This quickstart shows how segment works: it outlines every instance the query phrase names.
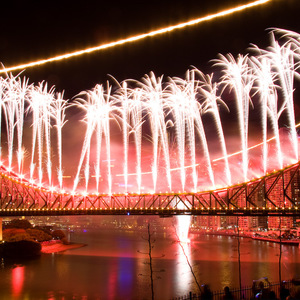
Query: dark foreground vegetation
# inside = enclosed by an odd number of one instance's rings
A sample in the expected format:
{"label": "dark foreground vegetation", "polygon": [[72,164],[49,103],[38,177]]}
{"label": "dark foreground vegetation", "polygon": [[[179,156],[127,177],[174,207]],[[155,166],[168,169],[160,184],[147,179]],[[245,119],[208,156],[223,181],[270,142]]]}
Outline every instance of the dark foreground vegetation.
{"label": "dark foreground vegetation", "polygon": [[19,240],[21,241],[9,242],[3,242],[0,246],[0,256],[6,258],[29,258],[33,257],[38,256],[41,254],[41,249],[42,247],[40,243],[33,241],[23,240]]}
{"label": "dark foreground vegetation", "polygon": [[42,246],[41,243],[43,242],[55,240],[60,240],[63,242],[67,243],[66,237],[62,230],[52,230],[47,227],[41,227],[35,226],[34,228],[29,221],[25,219],[15,219],[3,225],[3,239],[0,245],[0,257],[5,258],[30,258],[35,257],[41,255]]}
{"label": "dark foreground vegetation", "polygon": [[201,292],[197,294],[191,292],[183,296],[174,298],[171,300],[197,300],[195,299],[204,300],[254,300],[258,299],[265,300],[300,300],[300,279],[294,279],[286,281],[271,283],[263,279],[258,281],[254,280],[252,286],[244,287],[240,289],[238,288],[232,289],[228,287],[225,287],[224,290],[218,291],[211,291],[207,285],[201,285]]}

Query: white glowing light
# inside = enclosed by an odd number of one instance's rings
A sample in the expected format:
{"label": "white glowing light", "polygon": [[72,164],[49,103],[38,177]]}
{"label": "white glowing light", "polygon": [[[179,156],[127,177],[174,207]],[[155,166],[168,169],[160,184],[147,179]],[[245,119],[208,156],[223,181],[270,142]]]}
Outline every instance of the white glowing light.
{"label": "white glowing light", "polygon": [[49,186],[49,190],[51,193],[55,192],[55,187],[51,186],[50,188]]}
{"label": "white glowing light", "polygon": [[[263,150],[255,158],[258,162],[256,170],[245,164],[244,179],[264,176],[268,171],[296,162],[294,156],[283,151],[281,156],[279,146],[276,147],[276,158],[272,164],[260,163],[270,154],[269,162],[273,152],[268,152],[267,142],[275,139],[274,144],[282,143],[282,150],[289,149],[278,134],[279,127],[278,118],[282,115],[290,115],[290,127],[299,127],[292,118],[294,107],[288,102],[292,100],[292,75],[299,75],[297,68],[299,61],[295,56],[295,62],[290,58],[298,48],[291,50],[288,42],[279,48],[283,55],[287,50],[290,60],[283,60],[285,78],[279,75],[280,70],[272,67],[275,49],[262,51],[255,57],[246,58],[239,56],[236,60],[231,56],[220,58],[217,65],[222,67],[220,81],[212,81],[213,75],[205,75],[195,68],[188,70],[184,79],[173,77],[163,82],[162,77],[156,77],[152,71],[140,81],[126,80],[115,87],[111,85],[96,85],[94,89],[82,93],[70,104],[62,101],[62,95],[54,92],[54,88],[48,89],[46,83],[41,83],[37,86],[26,87],[23,101],[12,101],[18,98],[15,94],[20,88],[18,80],[11,75],[3,83],[2,97],[7,100],[4,110],[7,143],[1,143],[5,148],[7,169],[3,168],[6,173],[20,166],[18,161],[20,150],[24,154],[21,163],[22,168],[28,168],[30,180],[35,178],[41,188],[44,183],[43,174],[48,176],[47,186],[56,186],[61,190],[62,178],[73,178],[62,174],[62,143],[69,143],[60,136],[64,122],[64,109],[74,105],[81,111],[82,120],[86,129],[82,139],[81,155],[73,161],[76,172],[72,183],[74,193],[79,186],[78,197],[81,190],[99,192],[104,195],[111,195],[115,192],[119,195],[134,195],[142,190],[149,190],[154,194],[160,190],[168,193],[176,188],[175,192],[186,191],[207,191],[215,188],[230,185],[230,175],[235,183],[242,180],[231,175],[232,168],[240,168],[240,157],[237,162],[230,160],[230,167],[226,166],[229,157],[239,154],[246,161],[248,151],[262,145]],[[224,89],[235,96],[238,115],[241,121],[237,128],[242,129],[240,137],[242,150],[227,155],[226,140],[222,127],[219,108],[227,106],[222,99]],[[260,113],[263,129],[257,132],[257,138],[264,142],[248,147],[248,126],[252,125],[248,119],[248,105],[253,101],[254,108]],[[202,116],[206,114],[214,120],[210,124],[216,132],[217,142],[206,138],[207,133]],[[31,132],[32,143],[26,151],[24,140],[17,133],[25,124]],[[28,109],[30,123],[17,113],[19,103],[23,103]],[[217,147],[215,152],[222,150],[222,157],[211,160],[211,145]],[[265,124],[272,125],[268,134],[275,134],[275,138],[267,139]],[[285,100],[278,103],[276,99],[278,93],[286,93]],[[292,139],[287,135],[289,144],[299,143],[297,139]],[[116,160],[118,154],[122,159],[115,163],[115,170],[111,162]],[[58,147],[54,147],[53,131]],[[96,169],[92,176],[91,165]],[[278,44],[272,41],[273,48]],[[19,175],[12,173],[14,179]],[[16,165],[9,166],[14,160]],[[20,144],[17,151],[12,151]],[[115,176],[122,176],[121,181]],[[298,149],[296,144],[292,149]],[[123,174],[117,174],[121,169]],[[221,160],[221,164],[215,163]]]}

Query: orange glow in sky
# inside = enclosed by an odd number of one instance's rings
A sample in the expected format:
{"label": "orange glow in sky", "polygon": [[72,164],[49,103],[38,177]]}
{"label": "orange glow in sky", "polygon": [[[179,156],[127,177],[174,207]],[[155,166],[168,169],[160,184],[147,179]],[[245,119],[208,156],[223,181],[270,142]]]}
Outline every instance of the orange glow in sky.
{"label": "orange glow in sky", "polygon": [[245,10],[249,8],[267,3],[272,0],[258,0],[247,4],[238,6],[209,15],[181,23],[149,32],[133,36],[115,41],[109,43],[96,46],[81,50],[79,50],[65,54],[49,58],[26,63],[15,66],[4,68],[0,70],[0,73],[3,73],[18,70],[22,70],[28,68],[37,66],[56,61],[64,60],[69,58],[102,50],[137,41],[141,40],[148,37],[151,37],[187,27],[211,20]]}

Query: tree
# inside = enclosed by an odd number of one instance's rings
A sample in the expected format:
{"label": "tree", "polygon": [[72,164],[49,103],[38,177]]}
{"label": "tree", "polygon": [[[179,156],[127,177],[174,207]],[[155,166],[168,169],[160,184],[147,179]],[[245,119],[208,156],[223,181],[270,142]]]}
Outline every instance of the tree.
{"label": "tree", "polygon": [[24,230],[26,229],[14,228],[9,228],[11,229],[7,229],[3,230],[3,240],[6,242],[15,242],[23,240],[32,241],[33,241],[32,237]]}
{"label": "tree", "polygon": [[183,246],[177,233],[176,226],[173,224],[174,229],[177,240],[177,241],[179,244],[182,250],[185,257],[187,263],[194,278],[195,282],[196,283],[200,293],[202,292],[201,289],[200,285],[198,281],[195,273],[191,264],[187,255]]}
{"label": "tree", "polygon": [[65,233],[61,230],[54,230],[52,233],[52,237],[55,239],[59,239],[61,240],[65,238],[66,238]]}
{"label": "tree", "polygon": [[279,239],[279,262],[278,260],[279,268],[279,281],[281,284],[281,267],[282,251],[282,240],[281,225],[281,216],[279,216],[279,228],[280,232],[279,237],[280,241]]}
{"label": "tree", "polygon": [[238,220],[239,220],[237,215],[236,219],[237,225],[237,239],[238,255],[238,260],[239,276],[239,283],[240,293],[240,297],[242,297],[242,296],[241,292],[242,294],[241,278],[241,260],[240,243],[239,226]]}
{"label": "tree", "polygon": [[52,229],[51,226],[42,226],[37,225],[33,227],[35,228],[34,229],[42,230],[43,232],[47,233],[47,234],[52,236],[51,233]]}
{"label": "tree", "polygon": [[28,220],[24,219],[14,219],[10,221],[6,226],[6,228],[20,228],[25,229],[32,228],[32,225]]}
{"label": "tree", "polygon": [[3,257],[9,257],[13,258],[20,257],[24,258],[28,257],[32,257],[40,255],[41,251],[41,244],[37,242],[28,240],[18,240],[20,241],[15,241],[9,242],[2,244],[2,253]]}
{"label": "tree", "polygon": [[[154,271],[153,268],[153,259],[152,250],[154,247],[153,245],[155,241],[156,240],[152,238],[152,234],[153,235],[150,229],[150,223],[148,223],[147,237],[143,238],[143,239],[147,241],[148,245],[148,252],[142,252],[138,250],[137,252],[141,253],[142,254],[147,254],[149,258],[149,262],[150,274],[151,292],[151,299],[154,300],[154,272],[156,272],[158,271]],[[162,272],[165,270],[160,270],[158,272]],[[163,254],[161,257],[162,257],[165,255]],[[144,274],[140,274],[138,275],[142,275]]]}
{"label": "tree", "polygon": [[30,228],[25,231],[30,235],[30,237],[34,240],[35,240],[39,242],[48,241],[52,239],[52,236],[48,234],[42,230],[37,229],[33,228]]}

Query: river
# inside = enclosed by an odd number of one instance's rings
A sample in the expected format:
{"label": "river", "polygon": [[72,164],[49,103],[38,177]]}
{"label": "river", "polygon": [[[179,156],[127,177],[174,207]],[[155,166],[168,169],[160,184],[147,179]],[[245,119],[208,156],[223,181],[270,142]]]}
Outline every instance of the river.
{"label": "river", "polygon": [[[0,272],[1,276],[0,285],[0,299],[10,300],[63,299],[104,299],[108,300],[119,299],[151,299],[151,289],[148,235],[146,230],[142,231],[100,228],[83,224],[80,228],[75,229],[70,235],[71,242],[88,244],[87,246],[55,254],[44,254],[40,258],[18,263],[2,261]],[[156,223],[155,230],[151,231],[151,252],[153,273],[154,293],[155,300],[169,299],[187,294],[189,291],[198,292],[198,285],[205,283],[210,285],[211,289],[221,289],[225,286],[238,287],[238,257],[237,238],[228,236],[218,236],[194,234],[189,234],[190,243],[178,243],[175,228],[170,227],[164,228],[165,223],[161,223],[162,229],[158,231],[160,219]],[[241,268],[242,285],[251,285],[253,279],[268,277],[269,281],[278,281],[279,244],[252,240],[248,238],[240,238]],[[295,246],[283,245],[282,250],[282,278],[287,279],[300,276],[300,249]]]}

